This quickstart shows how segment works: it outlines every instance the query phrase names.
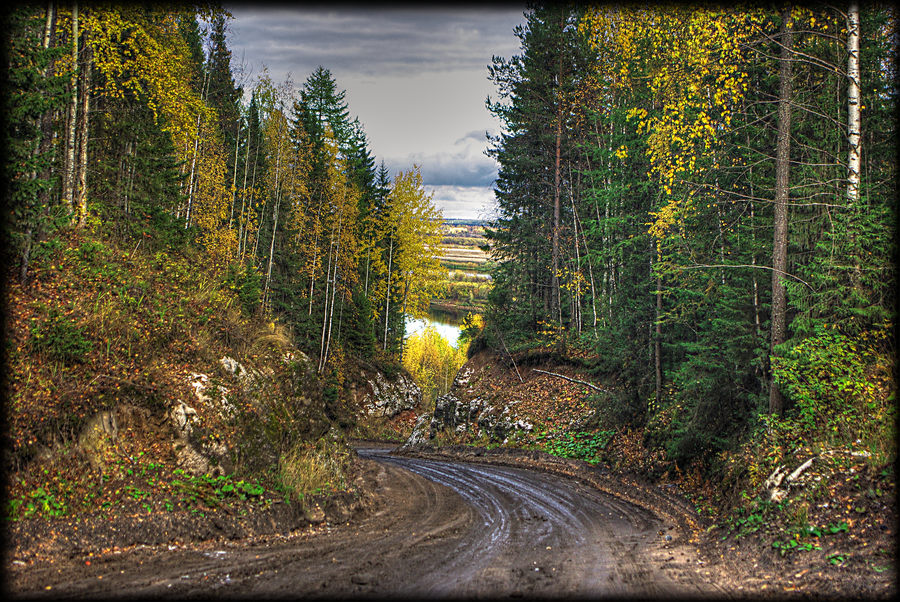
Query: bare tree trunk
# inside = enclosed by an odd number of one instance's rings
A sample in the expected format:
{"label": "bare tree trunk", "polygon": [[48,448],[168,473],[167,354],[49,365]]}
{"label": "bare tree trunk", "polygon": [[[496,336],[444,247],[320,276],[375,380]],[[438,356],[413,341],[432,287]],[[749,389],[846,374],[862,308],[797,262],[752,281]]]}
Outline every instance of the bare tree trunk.
{"label": "bare tree trunk", "polygon": [[[195,188],[195,175],[198,156],[200,152],[201,130],[201,116],[198,112],[196,128],[196,134],[190,172],[187,205],[185,217],[185,229],[190,228],[192,217],[193,196]],[[205,100],[207,96],[210,78],[209,74],[205,74],[203,90],[201,94],[201,100]]]}
{"label": "bare tree trunk", "polygon": [[268,294],[272,270],[274,251],[274,247],[277,230],[281,192],[281,188],[279,180],[281,173],[280,169],[281,161],[281,142],[279,139],[278,152],[276,157],[275,176],[275,201],[273,219],[272,237],[270,243],[270,249],[268,261],[266,278],[263,295],[263,306],[268,308]]}
{"label": "bare tree trunk", "polygon": [[337,243],[335,251],[334,269],[332,279],[331,302],[327,317],[328,325],[327,337],[325,343],[324,353],[321,359],[320,372],[322,371],[327,363],[332,335],[333,317],[337,287],[337,282],[340,254],[340,239],[342,227],[342,219],[343,215],[340,216],[338,226]]}
{"label": "bare tree trunk", "polygon": [[560,217],[560,173],[561,151],[562,117],[561,108],[557,112],[554,176],[554,202],[552,232],[552,272],[551,311],[556,317],[561,327],[562,324],[562,315],[560,293],[559,266],[559,239]]}
{"label": "bare tree trunk", "polygon": [[859,56],[860,34],[859,7],[857,2],[852,0],[848,10],[848,36],[847,40],[848,60],[848,139],[849,143],[847,200],[850,207],[855,206],[859,198],[860,170],[860,148],[861,130],[860,107],[860,75]]}
{"label": "bare tree trunk", "polygon": [[251,134],[250,125],[248,120],[247,147],[245,155],[245,167],[242,186],[242,203],[239,221],[238,244],[237,256],[240,261],[243,261],[243,255],[246,249],[244,240],[246,228],[245,225],[245,210],[247,198],[247,180],[249,165],[250,138]]}
{"label": "bare tree trunk", "polygon": [[[783,17],[781,33],[781,51],[779,63],[779,82],[778,127],[776,146],[776,178],[775,183],[772,294],[770,353],[774,355],[776,346],[784,342],[786,337],[786,294],[783,279],[787,266],[788,220],[788,212],[790,153],[792,74],[791,56],[793,43],[793,37],[790,6],[783,10]],[[784,409],[784,397],[772,375],[770,386],[769,413],[780,414]]]}
{"label": "bare tree trunk", "polygon": [[[336,266],[337,261],[333,254],[335,247],[335,226],[332,226],[328,255],[328,264],[326,270],[326,288],[324,294],[325,305],[324,309],[319,358],[318,372],[321,372],[324,366],[326,349],[326,335],[329,317],[329,295],[333,287],[332,276],[332,265]],[[333,313],[333,301],[332,301],[331,309]]]}
{"label": "bare tree trunk", "polygon": [[312,260],[310,263],[310,279],[308,315],[311,315],[313,306],[313,302],[315,279],[315,272],[316,262],[318,258],[318,242],[320,225],[321,203],[320,203],[316,213],[315,222],[314,238],[312,246],[313,252]]}
{"label": "bare tree trunk", "polygon": [[88,33],[85,32],[85,42],[83,50],[84,58],[81,71],[81,104],[79,134],[79,156],[77,168],[77,192],[75,196],[75,203],[77,226],[82,228],[85,224],[87,217],[87,177],[89,130],[89,117],[91,92],[92,58],[91,48],[88,43]]}
{"label": "bare tree trunk", "polygon": [[[232,227],[235,210],[237,187],[236,186],[239,147],[241,118],[239,117],[236,123],[236,129],[235,152],[233,168],[232,197],[231,209],[228,227],[229,231]],[[249,145],[249,129],[248,131],[248,147]]]}
{"label": "bare tree trunk", "polygon": [[62,201],[69,215],[74,215],[75,163],[78,93],[78,5],[77,0],[72,5],[72,22],[71,26],[72,46],[72,57],[73,63],[70,84],[70,91],[72,95],[69,104],[66,122],[66,152],[64,162],[62,193]]}
{"label": "bare tree trunk", "polygon": [[391,280],[393,245],[393,237],[391,234],[389,245],[389,258],[387,280],[386,302],[385,311],[385,323],[383,345],[383,349],[386,351],[389,321],[389,314],[391,287]]}
{"label": "bare tree trunk", "polygon": [[[661,345],[661,322],[660,322],[662,311],[662,281],[661,276],[657,276],[656,281],[656,298],[654,328],[653,339],[653,348],[655,375],[655,400],[658,405],[661,401],[662,393]],[[658,241],[654,246],[653,250],[658,258],[659,252]],[[651,273],[652,275],[653,256],[651,253]]]}
{"label": "bare tree trunk", "polygon": [[[582,330],[581,304],[580,295],[581,297],[581,259],[579,247],[578,235],[579,231],[578,226],[578,217],[574,199],[574,195],[570,185],[570,197],[573,213],[574,244],[576,260],[576,283],[573,304],[574,315],[577,331],[580,334]],[[571,170],[570,172],[570,182],[571,180]]]}

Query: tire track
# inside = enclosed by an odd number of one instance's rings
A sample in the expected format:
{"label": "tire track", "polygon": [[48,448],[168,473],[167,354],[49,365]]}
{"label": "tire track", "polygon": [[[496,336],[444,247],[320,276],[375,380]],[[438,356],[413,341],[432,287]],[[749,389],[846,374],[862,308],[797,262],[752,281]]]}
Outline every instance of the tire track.
{"label": "tire track", "polygon": [[584,483],[552,473],[522,467],[406,457],[373,447],[358,449],[361,473],[370,497],[370,514],[348,523],[258,540],[212,541],[194,546],[148,546],[88,562],[75,556],[50,565],[33,567],[14,592],[32,598],[180,598],[322,598],[409,597],[454,598],[511,596],[546,597],[643,596],[721,594],[692,572],[682,571],[673,580],[659,555],[661,519],[650,511]]}

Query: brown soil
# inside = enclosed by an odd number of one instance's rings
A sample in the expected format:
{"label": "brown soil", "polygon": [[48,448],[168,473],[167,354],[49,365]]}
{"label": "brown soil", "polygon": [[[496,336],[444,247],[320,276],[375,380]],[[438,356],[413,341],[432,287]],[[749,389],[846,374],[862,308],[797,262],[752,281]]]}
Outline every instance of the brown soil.
{"label": "brown soil", "polygon": [[650,486],[579,462],[521,450],[451,447],[387,456],[390,445],[361,446],[354,492],[321,501],[321,512],[274,503],[265,511],[214,513],[202,518],[169,514],[88,521],[19,521],[9,530],[6,563],[8,594],[27,598],[210,597],[328,597],[549,595],[734,596],[792,592],[806,595],[888,597],[895,592],[892,573],[883,573],[874,581],[869,574],[840,568],[820,574],[792,566],[789,573],[753,539],[720,543],[681,495],[672,488]]}

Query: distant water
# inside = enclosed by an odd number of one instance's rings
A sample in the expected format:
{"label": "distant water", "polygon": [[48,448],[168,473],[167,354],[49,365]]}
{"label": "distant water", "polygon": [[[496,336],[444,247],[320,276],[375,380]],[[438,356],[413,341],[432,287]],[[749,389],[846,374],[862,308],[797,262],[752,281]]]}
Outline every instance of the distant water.
{"label": "distant water", "polygon": [[453,321],[445,314],[436,315],[431,311],[426,318],[420,319],[406,318],[406,337],[424,331],[427,326],[432,326],[450,345],[456,347],[461,330],[458,324],[450,323]]}

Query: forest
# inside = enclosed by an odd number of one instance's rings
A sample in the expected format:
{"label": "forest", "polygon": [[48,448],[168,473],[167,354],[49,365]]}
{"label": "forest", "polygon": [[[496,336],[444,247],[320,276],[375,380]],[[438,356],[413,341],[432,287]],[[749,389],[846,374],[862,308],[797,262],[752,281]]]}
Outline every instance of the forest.
{"label": "forest", "polygon": [[[260,443],[273,453],[269,472],[279,475],[278,460],[298,445],[312,445],[338,418],[347,429],[351,420],[339,408],[351,360],[398,372],[406,315],[422,315],[445,275],[439,264],[442,217],[424,188],[418,166],[393,174],[376,162],[362,125],[352,114],[330,70],[320,66],[300,85],[272,81],[265,70],[250,82],[226,45],[230,15],[221,7],[54,3],[21,6],[7,13],[5,111],[8,259],[6,272],[8,420],[7,466],[14,471],[73,447],[92,419],[126,405],[156,412],[184,396],[184,380],[222,357],[238,356],[262,369],[285,370],[277,357],[309,356],[316,369],[307,385],[315,399],[312,423],[300,409],[245,407],[247,414],[207,424],[206,438]],[[21,496],[44,487],[25,478],[13,484]],[[299,379],[297,365],[287,371]]]}
{"label": "forest", "polygon": [[[550,361],[579,370],[575,383],[602,383],[571,398],[516,400],[540,413],[559,407],[553,433],[530,433],[529,445],[559,455],[599,454],[610,440],[632,442],[675,474],[691,473],[738,506],[797,454],[851,450],[880,471],[895,460],[896,183],[897,13],[887,5],[717,6],[531,5],[516,31],[520,54],[494,57],[484,73],[497,91],[485,103],[503,129],[486,140],[487,154],[497,161],[496,216],[486,225],[476,267],[490,270],[490,279],[460,277],[452,301],[480,306],[463,324],[464,347],[453,349],[431,331],[407,347],[403,324],[447,293],[448,267],[441,264],[442,218],[417,166],[393,175],[379,162],[330,69],[321,65],[300,84],[244,75],[227,45],[229,14],[219,6],[52,3],[12,8],[6,15],[4,100],[7,202],[5,459],[10,519],[113,508],[123,494],[106,481],[171,468],[172,445],[146,425],[191,395],[201,373],[238,356],[267,388],[214,380],[229,412],[200,408],[192,438],[209,450],[229,449],[220,459],[248,497],[259,485],[287,497],[345,489],[349,436],[361,434],[347,403],[361,369],[413,373],[431,403],[449,389],[462,362],[486,351],[511,379],[526,362]],[[177,478],[161,488],[191,507],[210,483]],[[84,435],[113,411],[120,411],[116,442]],[[463,228],[448,240],[473,256],[476,249]],[[565,426],[562,418],[590,407],[591,421]]]}
{"label": "forest", "polygon": [[526,23],[516,31],[523,51],[514,57],[495,57],[488,73],[498,92],[487,104],[505,125],[488,150],[500,165],[495,189],[500,214],[487,231],[495,269],[486,319],[513,350],[541,345],[588,355],[586,368],[616,384],[615,394],[603,403],[611,424],[663,424],[654,443],[681,465],[731,450],[753,438],[760,446],[774,445],[780,458],[789,455],[796,439],[862,441],[891,458],[896,257],[896,13],[881,5],[851,6],[845,8],[819,6],[719,8],[659,7],[539,7],[528,13]]}

